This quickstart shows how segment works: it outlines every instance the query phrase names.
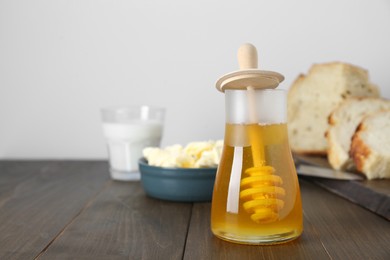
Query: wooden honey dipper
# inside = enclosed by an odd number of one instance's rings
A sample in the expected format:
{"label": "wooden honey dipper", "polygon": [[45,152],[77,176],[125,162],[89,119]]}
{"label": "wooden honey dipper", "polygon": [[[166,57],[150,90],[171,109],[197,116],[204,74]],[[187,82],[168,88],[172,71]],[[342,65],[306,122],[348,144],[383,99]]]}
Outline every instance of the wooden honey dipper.
{"label": "wooden honey dipper", "polygon": [[270,223],[278,220],[279,216],[278,212],[284,205],[284,201],[279,198],[285,196],[285,190],[281,187],[282,183],[282,179],[278,176],[274,174],[276,170],[271,166],[267,166],[265,160],[264,146],[262,137],[257,130],[259,121],[256,104],[256,89],[275,89],[284,78],[281,74],[274,72],[258,70],[258,58],[256,48],[251,44],[243,44],[238,51],[238,59],[240,70],[235,72],[230,73],[224,76],[217,81],[217,89],[223,92],[227,89],[246,90],[248,99],[248,110],[249,114],[248,137],[250,142],[253,162],[253,166],[245,170],[246,175],[241,181],[240,185],[241,189],[240,196],[244,209],[249,213],[252,220],[257,223],[262,224]]}

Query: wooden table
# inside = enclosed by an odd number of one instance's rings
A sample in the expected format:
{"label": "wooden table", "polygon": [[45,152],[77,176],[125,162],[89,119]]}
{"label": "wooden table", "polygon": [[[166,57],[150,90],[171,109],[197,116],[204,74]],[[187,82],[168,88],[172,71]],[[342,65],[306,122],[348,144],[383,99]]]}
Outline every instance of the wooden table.
{"label": "wooden table", "polygon": [[210,203],[179,203],[156,200],[146,196],[139,182],[118,182],[110,180],[107,163],[100,161],[0,161],[0,259],[195,259],[390,259],[390,221],[321,188],[308,179],[300,179],[304,214],[304,233],[299,239],[289,243],[271,246],[253,246],[239,245],[223,241],[213,236],[210,230]]}

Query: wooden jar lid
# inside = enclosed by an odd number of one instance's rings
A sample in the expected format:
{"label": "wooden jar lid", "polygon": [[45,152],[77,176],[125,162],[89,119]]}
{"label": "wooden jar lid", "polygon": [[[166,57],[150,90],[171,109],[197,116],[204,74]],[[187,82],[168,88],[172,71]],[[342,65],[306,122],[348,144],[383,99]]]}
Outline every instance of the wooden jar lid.
{"label": "wooden jar lid", "polygon": [[241,89],[245,90],[249,88],[254,89],[266,89],[275,88],[284,80],[284,76],[276,72],[260,70],[257,69],[258,64],[257,51],[255,47],[251,44],[246,43],[239,47],[238,54],[238,59],[240,70],[229,73],[223,76],[216,82],[216,86],[219,91],[223,92],[227,89],[234,89],[238,90]]}

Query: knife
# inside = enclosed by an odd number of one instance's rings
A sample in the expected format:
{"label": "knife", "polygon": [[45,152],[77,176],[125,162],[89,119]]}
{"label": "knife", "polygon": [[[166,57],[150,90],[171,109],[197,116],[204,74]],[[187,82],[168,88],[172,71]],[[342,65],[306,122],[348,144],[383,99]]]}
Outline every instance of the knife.
{"label": "knife", "polygon": [[311,158],[306,156],[302,157],[303,156],[294,155],[294,160],[296,168],[298,175],[315,177],[331,179],[344,180],[364,180],[365,178],[361,175],[353,173],[327,168],[327,162],[323,161],[326,160],[321,158],[315,157],[317,158]]}
{"label": "knife", "polygon": [[342,171],[325,168],[317,166],[301,164],[297,164],[296,168],[298,175],[316,177],[332,179],[343,180],[363,180],[364,178],[365,177],[356,174]]}

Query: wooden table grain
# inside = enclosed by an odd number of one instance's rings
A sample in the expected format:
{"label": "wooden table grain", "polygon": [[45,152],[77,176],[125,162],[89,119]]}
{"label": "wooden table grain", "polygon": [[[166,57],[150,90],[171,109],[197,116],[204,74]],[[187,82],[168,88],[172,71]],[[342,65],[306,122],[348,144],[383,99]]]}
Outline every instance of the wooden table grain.
{"label": "wooden table grain", "polygon": [[322,188],[310,179],[300,179],[304,216],[304,232],[299,239],[285,244],[269,246],[259,246],[239,245],[223,241],[213,236],[210,230],[210,203],[183,203],[163,201],[147,197],[139,182],[117,182],[109,178],[107,162],[100,161],[4,161],[0,162],[0,259],[390,259],[390,221],[368,210]]}

